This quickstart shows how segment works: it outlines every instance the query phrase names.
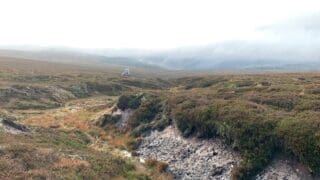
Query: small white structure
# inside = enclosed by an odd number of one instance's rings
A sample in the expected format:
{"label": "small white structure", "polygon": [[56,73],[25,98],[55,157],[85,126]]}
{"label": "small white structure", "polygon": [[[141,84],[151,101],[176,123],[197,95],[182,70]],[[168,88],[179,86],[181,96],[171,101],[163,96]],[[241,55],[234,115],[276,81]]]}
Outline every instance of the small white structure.
{"label": "small white structure", "polygon": [[130,76],[130,69],[129,68],[125,68],[123,72],[122,71],[121,76],[126,77]]}

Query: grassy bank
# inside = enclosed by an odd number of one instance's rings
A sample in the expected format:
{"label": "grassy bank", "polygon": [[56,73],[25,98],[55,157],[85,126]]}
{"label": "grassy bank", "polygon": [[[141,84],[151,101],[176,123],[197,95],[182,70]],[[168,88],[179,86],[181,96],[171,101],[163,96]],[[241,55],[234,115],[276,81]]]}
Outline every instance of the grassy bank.
{"label": "grassy bank", "polygon": [[[280,153],[298,160],[306,165],[313,174],[320,174],[320,125],[318,104],[320,100],[318,94],[319,76],[311,74],[304,75],[298,74],[273,74],[271,75],[243,75],[235,76],[231,75],[214,77],[186,78],[175,80],[176,87],[162,93],[158,93],[154,96],[146,96],[146,100],[138,107],[131,119],[131,126],[136,136],[156,128],[155,124],[162,122],[159,117],[166,115],[168,119],[172,119],[184,136],[196,136],[200,138],[208,138],[221,137],[231,146],[240,153],[243,159],[240,165],[233,170],[233,179],[250,179],[266,167],[276,154]],[[170,124],[169,120],[164,126]]]}

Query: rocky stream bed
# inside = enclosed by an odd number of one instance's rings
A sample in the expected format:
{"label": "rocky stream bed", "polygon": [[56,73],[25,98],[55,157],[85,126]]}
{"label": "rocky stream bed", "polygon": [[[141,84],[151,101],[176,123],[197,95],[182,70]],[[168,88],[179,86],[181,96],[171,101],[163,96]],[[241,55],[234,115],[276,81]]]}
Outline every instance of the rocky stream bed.
{"label": "rocky stream bed", "polygon": [[[218,138],[210,140],[203,140],[195,138],[186,138],[182,137],[177,129],[172,126],[170,126],[161,132],[157,131],[154,131],[143,139],[141,144],[137,152],[141,159],[154,159],[168,163],[168,171],[173,174],[174,179],[195,180],[193,179],[205,180],[209,179],[222,180],[230,180],[232,168],[238,164],[241,159],[239,154],[230,148],[223,144],[223,142]],[[260,180],[280,180],[313,179],[304,168],[297,163],[293,163],[288,160],[280,159],[275,160],[258,175],[255,179]]]}

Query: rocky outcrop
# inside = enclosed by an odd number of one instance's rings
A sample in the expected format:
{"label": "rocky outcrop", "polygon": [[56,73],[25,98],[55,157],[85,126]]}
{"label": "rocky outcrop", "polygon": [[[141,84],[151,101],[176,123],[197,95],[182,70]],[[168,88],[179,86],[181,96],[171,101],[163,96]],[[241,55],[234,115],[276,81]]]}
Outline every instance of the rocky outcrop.
{"label": "rocky outcrop", "polygon": [[256,176],[256,180],[305,180],[320,179],[320,177],[312,177],[310,173],[308,171],[304,166],[297,162],[292,160],[288,160],[280,158],[276,158],[270,165],[265,168],[265,170],[260,173],[260,174]]}
{"label": "rocky outcrop", "polygon": [[129,120],[129,119],[133,112],[133,110],[129,109],[128,109],[121,111],[122,110],[117,110],[120,111],[121,117],[117,123],[116,122],[116,126],[119,128],[122,128],[126,126]]}
{"label": "rocky outcrop", "polygon": [[148,136],[143,139],[140,146],[137,151],[139,156],[144,159],[154,159],[168,163],[168,171],[172,173],[175,179],[230,179],[231,171],[234,166],[239,162],[240,156],[232,150],[224,145],[219,139],[209,140],[201,140],[193,138],[187,139],[182,137],[178,131],[174,127],[170,126],[161,132],[155,130]]}
{"label": "rocky outcrop", "polygon": [[[173,174],[174,179],[185,179],[189,180],[198,179],[208,180],[212,179],[227,180],[231,179],[231,172],[234,166],[240,163],[241,159],[239,154],[225,145],[219,138],[207,140],[194,138],[184,138],[178,130],[171,126],[170,126],[161,132],[157,131],[153,131],[147,136],[142,139],[141,143],[136,152],[142,161],[143,162],[148,159],[153,159],[164,162],[168,164],[168,171]],[[311,175],[305,167],[299,163],[291,160],[287,160],[277,156],[274,161],[268,166],[258,175],[253,179],[262,180],[305,180],[320,179],[319,177],[312,177]]]}
{"label": "rocky outcrop", "polygon": [[105,127],[108,125],[116,125],[116,127],[120,129],[126,126],[129,119],[129,118],[133,112],[131,109],[127,109],[122,111],[123,110],[118,109],[114,111],[113,112],[104,114],[101,116],[95,121],[97,126],[104,127]]}
{"label": "rocky outcrop", "polygon": [[3,129],[5,131],[9,133],[14,134],[29,133],[30,131],[30,129],[29,129],[25,126],[21,124],[19,124],[9,119],[4,119],[0,118],[0,125]]}

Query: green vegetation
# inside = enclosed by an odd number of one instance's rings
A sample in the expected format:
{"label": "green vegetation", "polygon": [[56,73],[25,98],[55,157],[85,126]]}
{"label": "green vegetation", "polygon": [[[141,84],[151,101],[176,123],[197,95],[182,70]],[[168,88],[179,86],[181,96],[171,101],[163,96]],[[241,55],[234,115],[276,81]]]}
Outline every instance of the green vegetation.
{"label": "green vegetation", "polygon": [[220,82],[226,81],[227,80],[222,77],[207,78],[201,77],[187,77],[185,78],[180,78],[176,80],[174,80],[174,83],[181,85],[182,85],[186,88],[184,89],[203,88],[209,87],[216,84]]}
{"label": "green vegetation", "polygon": [[277,127],[276,131],[285,151],[290,154],[296,157],[301,161],[308,165],[314,173],[319,174],[320,172],[320,135],[319,126],[320,128],[319,112],[306,111],[306,112],[299,113],[294,116],[288,117],[279,122],[279,126]]}
{"label": "green vegetation", "polygon": [[107,152],[101,152],[93,150],[87,146],[90,141],[86,135],[80,131],[73,131],[37,128],[33,130],[33,135],[25,136],[16,136],[0,132],[0,143],[7,145],[0,150],[0,177],[5,179],[14,176],[17,178],[23,178],[27,177],[31,179],[38,178],[69,179],[108,179],[119,176],[127,178],[132,177],[136,177],[136,179],[146,179],[147,175],[136,172],[134,164],[129,161],[117,156],[115,156]]}
{"label": "green vegetation", "polygon": [[240,167],[234,171],[234,175],[235,179],[247,179],[251,177],[265,166],[271,159],[276,147],[275,140],[276,139],[273,132],[275,126],[275,122],[268,120],[265,115],[265,112],[257,107],[245,102],[237,101],[221,101],[223,100],[214,102],[211,106],[184,104],[185,103],[178,104],[174,111],[174,115],[177,126],[183,133],[183,135],[188,136],[194,134],[199,137],[211,138],[217,136],[223,137],[226,141],[241,153],[244,159]]}
{"label": "green vegetation", "polygon": [[302,78],[295,78],[296,75],[283,75],[270,75],[269,80],[261,80],[265,76],[255,75],[229,76],[229,80],[218,83],[209,88],[200,87],[190,90],[180,90],[179,96],[176,93],[169,96],[169,105],[171,110],[171,114],[177,126],[181,131],[184,136],[189,136],[194,135],[198,137],[209,138],[218,136],[222,138],[242,155],[243,160],[239,166],[233,170],[233,179],[250,179],[267,165],[272,159],[276,153],[281,153],[298,159],[310,168],[315,174],[319,174],[320,162],[320,140],[319,136],[320,128],[318,117],[318,105],[319,97],[314,96],[314,91],[302,93],[304,88],[319,81],[309,76]]}
{"label": "green vegetation", "polygon": [[149,95],[144,95],[144,99],[145,99],[141,104],[134,112],[130,118],[128,124],[131,129],[131,133],[134,137],[138,137],[144,133],[149,132],[153,130],[162,130],[166,127],[171,124],[171,120],[167,111],[167,104],[165,100],[158,95],[152,94],[147,94]]}
{"label": "green vegetation", "polygon": [[[135,76],[123,78],[118,75],[122,68],[114,69],[101,69],[77,67],[61,65],[53,69],[45,63],[15,61],[8,69],[11,60],[6,62],[4,68],[0,69],[0,105],[1,109],[11,115],[17,116],[20,121],[63,106],[67,103],[78,99],[91,97],[112,96],[112,104],[118,98],[117,107],[122,110],[129,109],[135,110],[129,120],[127,131],[107,134],[108,128],[103,129],[88,120],[97,113],[111,107],[105,103],[94,108],[97,110],[84,113],[76,106],[71,106],[69,115],[62,118],[63,110],[55,116],[45,116],[36,118],[32,121],[32,133],[27,135],[14,135],[0,130],[0,179],[20,178],[83,179],[109,179],[115,177],[131,179],[150,179],[147,175],[140,172],[131,161],[107,152],[92,148],[92,138],[89,134],[100,141],[106,140],[109,144],[113,143],[120,147],[126,144],[125,148],[134,150],[140,142],[140,136],[152,130],[161,130],[171,124],[175,124],[185,137],[194,136],[201,138],[211,138],[220,137],[241,154],[243,160],[240,165],[233,170],[233,179],[250,179],[265,167],[272,159],[278,153],[297,159],[305,165],[315,174],[320,174],[320,95],[320,76],[316,73],[292,74],[259,74],[215,75],[209,74],[200,76],[184,77],[187,73],[170,77],[170,72],[158,76],[166,79],[154,77],[153,72],[139,71]],[[102,127],[107,123],[113,124],[121,117],[106,115],[98,124]],[[160,165],[156,162],[147,162],[149,169],[157,168],[162,172],[165,168],[165,164]],[[88,105],[83,103],[83,108]]]}
{"label": "green vegetation", "polygon": [[[117,151],[117,147],[127,149],[126,144],[130,145],[131,138],[119,132],[114,127],[112,132],[107,132],[107,128],[103,129],[95,125],[97,115],[101,116],[107,109],[111,108],[118,96],[125,94],[138,94],[143,91],[160,90],[168,87],[168,82],[159,78],[141,78],[146,75],[144,70],[134,69],[136,75],[141,77],[130,77],[122,78],[119,74],[123,68],[121,67],[105,66],[101,68],[49,63],[40,61],[7,59],[0,58],[0,117],[25,124],[31,131],[26,134],[13,134],[0,127],[0,179],[113,179],[129,179],[142,180],[151,179],[150,175],[154,177],[161,176],[161,173],[153,173],[152,169],[143,172],[144,166],[132,159],[124,157]],[[137,96],[120,96],[119,107],[136,109],[141,106],[142,94]],[[99,126],[111,125],[118,121],[120,115],[112,116],[106,114],[98,122]],[[139,142],[136,140],[132,140],[132,145]]]}
{"label": "green vegetation", "polygon": [[140,125],[141,124],[145,124],[151,122],[155,117],[161,110],[161,108],[160,99],[152,97],[147,97],[145,101],[138,107],[137,111],[135,111],[131,118],[129,123],[131,127],[136,127]]}
{"label": "green vegetation", "polygon": [[117,107],[122,110],[129,109],[136,109],[140,106],[142,97],[144,96],[142,95],[122,95],[121,97],[120,95],[117,105]]}
{"label": "green vegetation", "polygon": [[[319,174],[320,161],[319,148],[320,140],[319,136],[320,126],[317,119],[319,110],[318,106],[320,98],[315,95],[314,87],[319,78],[311,75],[302,78],[294,74],[280,74],[278,75],[249,75],[208,77],[194,78],[183,78],[173,81],[177,86],[173,92],[162,93],[149,97],[135,110],[134,114],[130,119],[131,133],[136,137],[155,128],[155,124],[161,122],[164,127],[169,125],[172,119],[184,136],[195,136],[201,138],[207,138],[222,137],[230,146],[239,151],[243,159],[239,166],[233,170],[233,179],[249,179],[258,173],[279,153],[298,159],[306,165],[314,174]],[[165,117],[166,121],[161,121],[159,117]],[[206,86],[204,82],[214,82]]]}

